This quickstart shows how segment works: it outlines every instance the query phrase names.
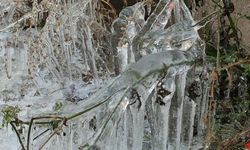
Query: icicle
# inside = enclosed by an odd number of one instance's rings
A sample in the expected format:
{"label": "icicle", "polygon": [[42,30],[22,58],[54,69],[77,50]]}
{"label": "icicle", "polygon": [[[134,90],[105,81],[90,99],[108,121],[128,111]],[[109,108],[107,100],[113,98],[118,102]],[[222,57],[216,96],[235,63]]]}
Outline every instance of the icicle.
{"label": "icicle", "polygon": [[117,48],[118,52],[118,57],[120,61],[119,63],[121,63],[119,65],[122,72],[125,70],[128,64],[128,53],[127,55],[128,49],[128,45],[122,45],[124,46],[120,47]]}
{"label": "icicle", "polygon": [[175,23],[180,23],[178,22],[183,21],[183,19],[181,15],[180,4],[179,0],[174,0],[175,6],[174,13]]}
{"label": "icicle", "polygon": [[146,53],[157,52],[164,50],[168,50],[177,49],[185,51],[190,49],[199,38],[199,36],[197,32],[192,26],[192,21],[182,21],[184,22],[177,23],[164,30],[157,30],[149,32],[144,36],[143,40],[145,40],[146,41],[143,47],[144,50],[148,50],[150,51]]}
{"label": "icicle", "polygon": [[81,49],[83,57],[85,68],[86,66],[86,70],[90,69],[89,68],[87,56],[86,52],[87,48],[85,43],[85,39],[83,35],[81,33],[82,41],[82,48]]}
{"label": "icicle", "polygon": [[185,4],[184,0],[180,0],[180,4],[179,4],[181,8],[182,12],[183,11],[182,15],[183,13],[183,20],[189,20],[193,22],[194,21],[190,11],[189,10]]}
{"label": "icicle", "polygon": [[96,50],[95,49],[92,43],[92,38],[91,31],[88,25],[86,23],[86,33],[87,37],[90,37],[84,40],[86,40],[86,47],[90,54],[89,58],[90,56],[91,65],[93,73],[93,74],[96,78],[98,76],[97,71],[96,63],[95,58],[95,52],[92,52]]}
{"label": "icicle", "polygon": [[12,76],[12,57],[10,45],[8,46],[9,45],[5,45],[6,46],[3,46],[4,51],[5,49],[5,57],[6,55],[5,62],[5,66],[7,78],[10,79]]}
{"label": "icicle", "polygon": [[164,29],[164,28],[167,24],[169,19],[171,16],[172,9],[173,11],[174,9],[176,6],[175,7],[175,2],[169,2],[163,9],[162,11],[156,19],[155,23],[154,24],[151,29],[152,31],[157,30]]}
{"label": "icicle", "polygon": [[169,128],[171,128],[171,131],[168,137],[169,137],[169,141],[168,148],[170,150],[174,149],[179,150],[181,149],[181,135],[183,110],[184,93],[185,87],[185,83],[186,73],[179,75],[176,78],[176,92],[174,97],[172,101],[171,100],[170,115]]}
{"label": "icicle", "polygon": [[183,104],[183,113],[182,126],[183,124],[181,131],[181,145],[180,149],[191,149],[192,144],[193,140],[193,132],[195,116],[196,103],[192,100],[186,97]]}
{"label": "icicle", "polygon": [[134,58],[132,51],[132,41],[133,39],[143,26],[145,23],[144,16],[145,18],[145,11],[143,5],[143,3],[136,3],[135,5],[124,8],[119,14],[119,16],[112,24],[112,29],[111,29],[113,36],[114,41],[112,41],[112,45],[116,50],[119,56],[117,62],[120,64],[119,69],[120,72],[123,72],[127,65],[130,63],[135,61]]}
{"label": "icicle", "polygon": [[71,54],[70,49],[71,51],[70,45],[66,45],[65,48],[65,53],[66,57],[65,55],[66,59],[67,66],[69,73],[68,71],[69,75],[69,79],[72,80],[72,76],[71,65]]}
{"label": "icicle", "polygon": [[[67,126],[63,126],[63,131],[53,136],[43,149],[63,149],[70,150],[91,148],[105,150],[139,150],[143,149],[162,150],[173,150],[192,149],[195,137],[200,144],[206,125],[201,121],[207,110],[207,98],[208,84],[200,85],[199,89],[203,87],[202,96],[194,98],[187,94],[188,82],[193,82],[193,75],[189,71],[198,56],[193,50],[201,51],[196,40],[199,40],[197,30],[192,27],[193,20],[183,1],[173,0],[161,0],[156,9],[145,24],[143,3],[139,3],[123,10],[116,21],[112,25],[112,34],[114,34],[115,46],[119,52],[123,72],[106,86],[87,98],[74,104],[67,104],[58,112],[49,113],[72,118],[67,121]],[[97,1],[85,0],[79,2],[72,0],[68,1],[56,1],[57,5],[63,3],[58,9],[50,13],[46,24],[39,36],[32,34],[28,42],[37,41],[42,41],[38,48],[38,59],[41,55],[45,58],[41,61],[33,60],[31,53],[30,63],[42,62],[34,72],[32,88],[36,87],[46,89],[45,96],[55,87],[63,90],[59,90],[60,94],[54,94],[51,99],[65,98],[63,94],[68,86],[77,82],[76,89],[80,87],[78,78],[74,77],[76,70],[81,73],[90,67],[92,72],[96,77],[99,73],[97,69],[98,64],[97,59],[100,54],[97,49],[102,43],[96,43],[92,33],[93,27],[88,21],[95,22]],[[39,138],[31,142],[31,148],[38,149],[54,131],[47,126],[50,130]],[[15,66],[11,64],[12,54],[6,49],[6,73],[14,76]],[[165,28],[174,9],[175,13],[175,22],[171,27]],[[44,131],[43,127],[34,125],[37,129],[33,133],[34,138]],[[136,46],[138,52],[132,53],[131,46]],[[71,92],[73,96],[79,96],[81,91]],[[74,118],[70,116],[80,112],[84,114]],[[198,135],[193,135],[194,125],[198,130]],[[82,56],[77,56],[80,52],[76,48],[81,47]],[[82,61],[86,64],[83,68],[78,63]],[[29,50],[24,43],[25,53]],[[199,84],[206,82],[196,80]],[[26,54],[18,54],[18,58]],[[147,55],[141,59],[139,55]],[[136,59],[132,57],[136,57],[137,62],[130,63]],[[28,48],[33,45],[29,42]],[[36,40],[41,35],[42,39]],[[135,37],[139,38],[133,42]]]}

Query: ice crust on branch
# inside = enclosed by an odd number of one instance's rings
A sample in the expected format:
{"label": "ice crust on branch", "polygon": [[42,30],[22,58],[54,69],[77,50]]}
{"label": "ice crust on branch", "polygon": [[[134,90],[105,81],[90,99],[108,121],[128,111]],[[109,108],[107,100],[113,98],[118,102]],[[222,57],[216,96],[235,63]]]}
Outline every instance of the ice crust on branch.
{"label": "ice crust on branch", "polygon": [[[52,101],[58,99],[71,100],[75,103],[66,103],[60,111],[54,111],[46,109],[46,113],[37,110],[39,106],[31,107],[28,114],[21,118],[27,121],[32,117],[47,115],[55,115],[68,118],[67,125],[62,127],[62,131],[56,134],[46,143],[47,138],[54,132],[50,126],[47,133],[37,137],[49,127],[34,125],[37,129],[31,128],[31,138],[29,146],[32,149],[39,149],[43,145],[45,149],[65,149],[72,150],[76,149],[121,150],[172,150],[195,149],[202,146],[202,141],[206,128],[203,119],[207,112],[208,81],[202,79],[204,68],[200,61],[204,57],[202,41],[199,36],[193,19],[183,0],[160,0],[156,7],[146,20],[144,7],[147,3],[141,2],[123,9],[111,25],[111,34],[108,30],[107,23],[96,10],[103,6],[96,0],[88,0],[78,1],[60,1],[56,2],[44,1],[31,8],[30,12],[16,19],[11,12],[16,9],[7,2],[0,4],[9,15],[9,19],[0,21],[0,27],[7,33],[1,33],[0,38],[1,54],[1,81],[5,81],[1,85],[1,101],[36,99],[48,99]],[[105,86],[98,90],[87,85],[93,81],[82,82],[88,77],[95,79],[94,83],[98,85],[97,80],[101,73],[106,75],[114,70],[118,75]],[[39,24],[37,16],[45,15],[48,11],[44,24],[40,29],[34,25]],[[31,20],[31,26],[22,30],[16,26]],[[82,94],[84,87],[89,87],[94,94]],[[27,126],[22,131],[27,134]],[[193,88],[197,89],[194,94]]]}

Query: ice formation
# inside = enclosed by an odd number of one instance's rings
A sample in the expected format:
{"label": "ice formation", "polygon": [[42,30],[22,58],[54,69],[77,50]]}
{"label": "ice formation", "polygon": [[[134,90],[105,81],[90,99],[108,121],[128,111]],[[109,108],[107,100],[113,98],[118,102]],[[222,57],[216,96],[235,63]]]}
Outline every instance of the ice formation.
{"label": "ice formation", "polygon": [[[206,126],[203,121],[207,111],[207,101],[208,81],[203,80],[204,68],[203,63],[198,62],[204,57],[202,41],[199,37],[195,23],[183,0],[160,0],[155,9],[145,21],[144,3],[142,2],[123,9],[116,20],[112,24],[111,34],[102,27],[101,20],[95,13],[97,1],[86,0],[80,1],[74,0],[72,1],[62,1],[62,5],[55,5],[48,16],[42,29],[31,28],[27,31],[15,31],[15,34],[9,32],[19,23],[10,24],[13,20],[2,20],[0,26],[2,31],[0,38],[0,61],[1,87],[0,107],[5,104],[13,105],[18,101],[24,107],[20,118],[27,121],[32,117],[54,115],[68,118],[66,124],[62,124],[62,128],[55,134],[56,127],[35,125],[31,129],[29,144],[27,144],[27,138],[28,126],[23,127],[23,141],[27,149],[69,150],[82,149],[109,150],[172,150],[197,149],[203,146],[203,137],[206,132]],[[111,35],[111,43],[115,66],[121,74],[104,85],[98,78],[101,71],[109,72],[108,58],[104,57],[106,53],[103,42],[98,40],[101,36],[103,41],[108,39],[105,35]],[[0,5],[10,16],[15,7],[6,1]],[[59,111],[54,111],[53,106],[59,99],[64,105]],[[87,81],[89,71],[95,80]],[[39,4],[35,4],[38,13],[40,10]],[[41,3],[48,7],[53,3]],[[32,107],[26,107],[27,103],[32,103]],[[171,17],[175,21],[168,24]],[[81,82],[84,75],[86,82]],[[35,17],[32,13],[26,15]],[[14,42],[10,40],[16,38]]]}

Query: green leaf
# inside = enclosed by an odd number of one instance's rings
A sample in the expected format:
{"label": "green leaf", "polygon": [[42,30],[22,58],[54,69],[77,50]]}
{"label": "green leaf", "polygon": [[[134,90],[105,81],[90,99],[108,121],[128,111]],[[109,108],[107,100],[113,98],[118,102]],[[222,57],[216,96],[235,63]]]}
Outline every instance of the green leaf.
{"label": "green leaf", "polygon": [[3,116],[2,125],[3,127],[7,127],[8,125],[11,121],[16,121],[14,120],[18,117],[18,113],[22,110],[17,106],[6,106],[2,109],[1,113],[2,111]]}
{"label": "green leaf", "polygon": [[250,76],[250,65],[248,64],[243,64],[242,66],[244,69],[244,73],[247,77],[247,75]]}
{"label": "green leaf", "polygon": [[243,17],[249,20],[250,20],[250,16],[246,15],[243,15]]}

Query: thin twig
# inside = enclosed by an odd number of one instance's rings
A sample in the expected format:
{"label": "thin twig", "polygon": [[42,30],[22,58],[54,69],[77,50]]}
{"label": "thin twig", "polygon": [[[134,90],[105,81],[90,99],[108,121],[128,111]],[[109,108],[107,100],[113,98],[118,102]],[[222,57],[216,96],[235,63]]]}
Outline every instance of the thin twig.
{"label": "thin twig", "polygon": [[31,119],[28,130],[27,143],[27,150],[29,150],[29,145],[30,139],[31,129],[33,122],[34,118],[31,118]]}
{"label": "thin twig", "polygon": [[20,144],[22,148],[22,150],[25,150],[25,148],[20,136],[20,135],[17,130],[15,126],[12,121],[10,123],[16,134],[18,138]]}
{"label": "thin twig", "polygon": [[54,131],[49,137],[39,148],[39,150],[41,150],[48,142],[53,136],[57,134],[61,131],[62,131],[62,128],[64,124],[63,123],[55,129],[54,130]]}
{"label": "thin twig", "polygon": [[212,0],[213,3],[221,9],[223,9],[223,7],[219,4],[220,3],[215,1],[215,0]]}
{"label": "thin twig", "polygon": [[217,38],[218,42],[217,40],[217,49],[216,47],[217,51],[216,66],[217,70],[220,66],[220,37],[221,39],[220,34],[220,27],[221,25],[220,20],[220,16],[218,16],[218,20],[216,21],[218,21],[218,25]]}
{"label": "thin twig", "polygon": [[[198,25],[199,26],[204,26],[205,25],[213,19],[213,18],[212,16],[216,14],[217,16],[217,13],[220,13],[220,10],[216,10],[218,11],[215,11],[208,15],[203,18],[193,25],[191,26],[194,27]],[[201,24],[205,21],[207,22],[205,24]],[[212,17],[211,19],[208,18]]]}
{"label": "thin twig", "polygon": [[99,103],[83,111],[77,113],[69,117],[67,117],[67,120],[70,120],[83,114],[95,108],[96,107],[97,107],[104,103],[114,95],[118,92],[124,89],[123,87],[122,89],[118,90],[112,95],[108,97],[102,102]]}
{"label": "thin twig", "polygon": [[50,130],[49,128],[47,129],[46,130],[42,132],[33,139],[33,142],[35,140],[42,135]]}
{"label": "thin twig", "polygon": [[222,150],[227,149],[231,146],[233,145],[242,139],[242,137],[243,137],[247,136],[250,132],[250,128],[248,128],[242,131],[243,132],[238,133],[231,138],[232,139],[227,139],[223,141],[222,140],[222,144],[219,146],[218,150]]}
{"label": "thin twig", "polygon": [[231,68],[238,65],[245,64],[249,64],[250,62],[250,60],[241,60],[239,61],[234,63],[230,63],[227,65],[223,67],[218,69],[218,71],[219,71]]}
{"label": "thin twig", "polygon": [[208,146],[208,148],[211,140],[211,139],[213,127],[214,122],[213,118],[214,119],[213,115],[215,114],[216,107],[216,103],[215,96],[218,80],[218,74],[217,69],[213,69],[211,75],[212,82],[211,80],[210,96],[208,110],[207,117],[208,117],[206,121],[207,121],[207,128],[208,130],[205,141],[206,146]]}
{"label": "thin twig", "polygon": [[172,3],[172,0],[168,1],[164,0],[160,0],[157,5],[153,12],[148,18],[145,25],[142,28],[137,35],[133,38],[132,43],[132,50],[135,56],[134,56],[136,61],[137,61],[142,57],[140,53],[141,53],[139,49],[140,49],[140,45],[142,38],[151,28],[155,22],[157,18],[162,12],[163,9],[167,6]]}
{"label": "thin twig", "polygon": [[117,17],[117,15],[116,10],[113,6],[109,1],[101,0],[101,2],[102,2],[108,6],[110,7],[111,11],[115,18]]}
{"label": "thin twig", "polygon": [[39,148],[39,150],[41,150],[48,142],[56,133],[57,132],[53,132],[49,137]]}
{"label": "thin twig", "polygon": [[66,117],[54,116],[40,116],[42,117],[37,117],[31,118],[31,119],[28,130],[27,143],[27,150],[29,150],[30,138],[31,130],[33,123],[34,120],[47,119],[52,119],[50,118],[57,119],[61,119],[62,120]]}
{"label": "thin twig", "polygon": [[118,103],[115,107],[111,113],[108,117],[106,121],[104,123],[100,130],[101,130],[97,136],[97,138],[96,136],[93,144],[95,144],[98,140],[104,131],[105,128],[108,123],[114,114],[120,104],[126,95],[130,88],[131,87],[127,87],[123,94]]}
{"label": "thin twig", "polygon": [[0,32],[6,31],[10,28],[14,26],[27,18],[31,17],[34,12],[30,12],[32,13],[29,13],[25,15],[21,18],[18,20],[14,22],[2,29],[0,29]]}

